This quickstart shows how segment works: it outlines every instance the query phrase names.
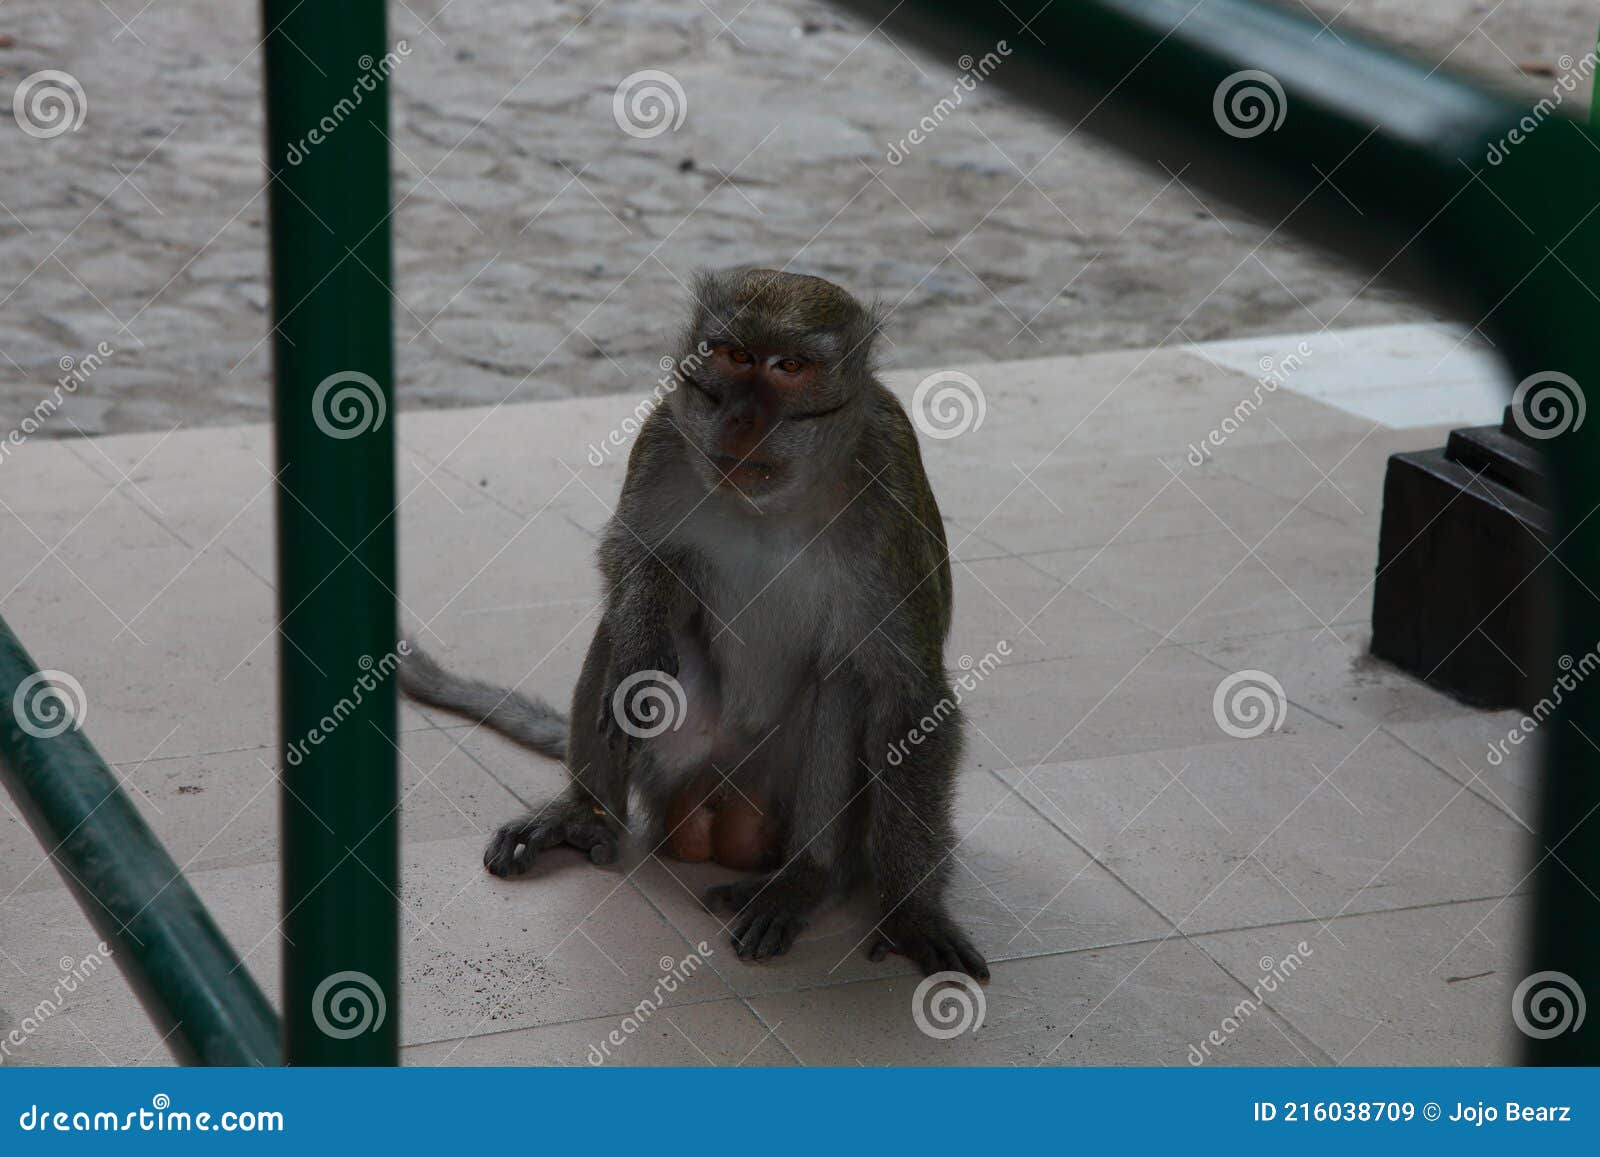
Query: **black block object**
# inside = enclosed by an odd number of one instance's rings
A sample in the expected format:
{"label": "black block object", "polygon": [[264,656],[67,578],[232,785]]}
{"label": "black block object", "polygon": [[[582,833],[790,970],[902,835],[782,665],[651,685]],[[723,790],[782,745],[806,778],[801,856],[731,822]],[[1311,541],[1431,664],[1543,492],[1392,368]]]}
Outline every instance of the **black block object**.
{"label": "black block object", "polygon": [[1546,642],[1552,636],[1547,588],[1553,518],[1546,504],[1551,489],[1538,442],[1519,431],[1508,407],[1502,425],[1455,429],[1443,449],[1392,455],[1387,465],[1372,618],[1372,653],[1470,705],[1488,708],[1529,707],[1548,691]]}

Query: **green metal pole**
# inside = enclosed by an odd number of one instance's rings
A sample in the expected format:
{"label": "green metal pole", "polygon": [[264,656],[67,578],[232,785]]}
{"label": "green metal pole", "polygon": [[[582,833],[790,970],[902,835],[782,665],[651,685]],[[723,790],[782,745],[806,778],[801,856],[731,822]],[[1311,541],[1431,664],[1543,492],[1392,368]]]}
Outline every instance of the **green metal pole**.
{"label": "green metal pole", "polygon": [[[1589,113],[1589,123],[1592,128],[1600,128],[1600,84],[1592,83]],[[1600,34],[1597,33],[1595,51],[1600,57]]]}
{"label": "green metal pole", "polygon": [[386,104],[389,68],[383,0],[263,0],[270,203],[277,460],[280,713],[282,731],[283,1011],[285,1060],[294,1065],[390,1065],[398,1060],[398,794],[395,686],[384,661],[396,648],[390,210]]}
{"label": "green metal pole", "polygon": [[0,776],[135,991],[164,1039],[184,1063],[243,1066],[279,1063],[278,1027],[274,1012],[181,873],[120,788],[118,782],[76,723],[87,711],[75,685],[44,678],[5,623],[0,620]]}

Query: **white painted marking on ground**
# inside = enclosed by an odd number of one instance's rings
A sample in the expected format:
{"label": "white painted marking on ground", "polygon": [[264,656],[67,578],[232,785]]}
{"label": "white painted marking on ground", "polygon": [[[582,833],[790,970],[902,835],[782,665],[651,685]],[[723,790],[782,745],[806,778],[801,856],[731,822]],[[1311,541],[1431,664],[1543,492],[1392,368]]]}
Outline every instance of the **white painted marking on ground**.
{"label": "white painted marking on ground", "polygon": [[[1497,425],[1513,385],[1498,357],[1477,339],[1462,340],[1461,330],[1440,323],[1418,323],[1266,336],[1204,343],[1199,348],[1218,364],[1256,378],[1264,376],[1263,358],[1270,358],[1272,366],[1285,366],[1286,359],[1299,358],[1279,387],[1396,429],[1438,425]],[[1303,348],[1312,351],[1305,357],[1297,353]]]}

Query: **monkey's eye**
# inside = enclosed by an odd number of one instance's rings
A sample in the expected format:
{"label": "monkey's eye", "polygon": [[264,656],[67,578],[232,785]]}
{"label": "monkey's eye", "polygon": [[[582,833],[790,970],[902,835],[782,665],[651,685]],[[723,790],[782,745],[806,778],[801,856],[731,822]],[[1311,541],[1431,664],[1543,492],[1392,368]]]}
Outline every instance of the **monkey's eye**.
{"label": "monkey's eye", "polygon": [[728,351],[728,356],[735,364],[742,365],[750,365],[753,361],[753,357],[750,352],[742,348],[733,348]]}
{"label": "monkey's eye", "polygon": [[802,361],[792,357],[783,359],[777,363],[777,368],[787,374],[796,374],[800,372],[803,367]]}

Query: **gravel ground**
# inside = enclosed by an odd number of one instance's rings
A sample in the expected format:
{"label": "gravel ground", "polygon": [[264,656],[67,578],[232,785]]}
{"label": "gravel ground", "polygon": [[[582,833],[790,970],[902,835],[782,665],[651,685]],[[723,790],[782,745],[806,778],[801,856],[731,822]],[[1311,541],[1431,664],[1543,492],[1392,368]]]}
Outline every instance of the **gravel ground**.
{"label": "gravel ground", "polygon": [[[820,4],[790,0],[448,0],[398,0],[391,33],[411,46],[394,77],[396,312],[402,404],[431,407],[644,389],[679,311],[680,284],[697,265],[786,262],[894,303],[891,361],[905,366],[1154,345],[1158,342],[1397,320],[1422,314],[1326,261],[1275,238],[1240,265],[1265,230],[1198,201],[1178,179],[1139,167],[982,89],[899,166],[884,164],[885,151],[952,89],[955,63],[915,59]],[[64,69],[81,83],[88,109],[77,130],[35,140],[7,117],[0,166],[0,345],[0,425],[10,429],[53,387],[63,358],[80,359],[103,342],[114,351],[43,430],[45,437],[259,420],[267,416],[268,378],[257,5],[203,0],[14,0],[0,8],[0,92],[42,69]],[[1593,6],[1572,0],[1334,0],[1307,6],[1332,21],[1329,36],[1363,25],[1399,40],[1427,60],[1470,70],[1533,97],[1550,93],[1560,57],[1585,53],[1597,22]],[[639,140],[618,130],[611,100],[621,78],[644,68],[669,71],[684,89],[687,112],[679,129]]]}

